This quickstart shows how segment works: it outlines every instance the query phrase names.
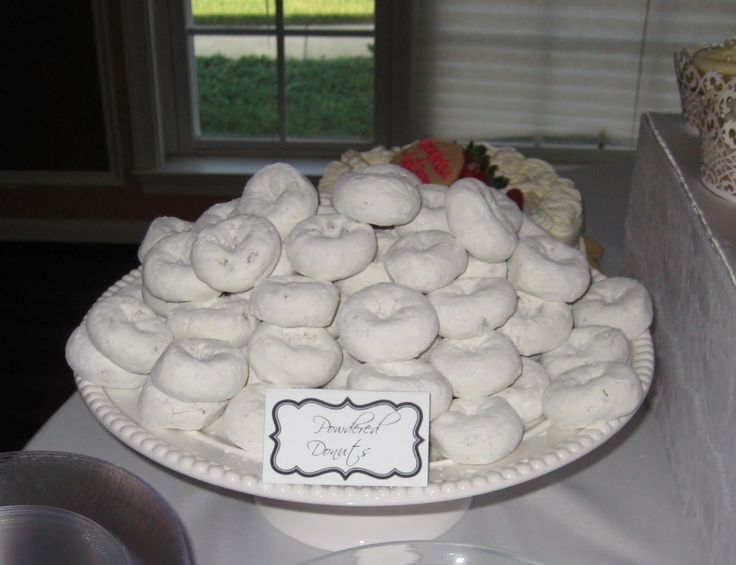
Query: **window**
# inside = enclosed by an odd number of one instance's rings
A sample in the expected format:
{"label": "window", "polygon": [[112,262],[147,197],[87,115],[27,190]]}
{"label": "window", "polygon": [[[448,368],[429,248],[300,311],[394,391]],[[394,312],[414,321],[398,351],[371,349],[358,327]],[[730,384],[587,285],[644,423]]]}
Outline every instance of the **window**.
{"label": "window", "polygon": [[559,147],[580,154],[582,148],[634,149],[642,111],[679,112],[680,106],[672,56],[677,49],[722,41],[733,34],[736,21],[736,2],[720,0],[571,0],[567,2],[544,0],[485,1],[479,0],[424,0],[414,14],[411,53],[411,135],[418,138],[429,134],[451,138],[496,140],[519,146]]}
{"label": "window", "polygon": [[367,148],[379,143],[389,143],[393,126],[389,119],[402,104],[395,78],[408,75],[401,67],[405,58],[394,54],[397,43],[390,29],[408,13],[408,4],[386,0],[241,0],[233,3],[220,0],[151,0],[141,3],[123,3],[123,22],[132,100],[133,129],[137,168],[145,175],[156,174],[162,167],[185,174],[187,170],[211,167],[213,162],[195,164],[192,159],[206,157],[266,159],[333,158],[348,147]]}
{"label": "window", "polygon": [[366,143],[374,140],[374,0],[325,0],[318,2],[303,0],[258,0],[231,3],[221,0],[188,0],[186,26],[193,121],[194,139],[250,139],[284,143],[301,140],[343,140]]}
{"label": "window", "polygon": [[[484,1],[480,0],[374,0],[237,0],[149,0],[122,3],[137,167],[144,183],[164,172],[179,191],[195,171],[208,175],[206,189],[216,187],[217,177],[241,186],[244,167],[252,170],[274,160],[288,160],[313,177],[321,176],[326,160],[337,158],[346,148],[365,149],[377,144],[397,145],[425,136],[512,144],[556,164],[589,162],[632,154],[642,110],[680,111],[672,60],[676,48],[720,41],[731,34],[736,15],[736,2],[721,0],[646,0],[575,0],[564,4],[545,0]],[[367,51],[372,41],[373,51],[360,62],[373,67],[373,85],[355,89],[373,98],[372,117],[351,109],[331,123],[335,109],[319,115],[314,108],[341,86],[320,78],[318,90],[306,84],[318,74],[305,64],[325,65],[337,45],[357,44]],[[227,49],[237,54],[231,61],[245,58],[250,72],[262,72],[264,78],[254,81],[262,89],[239,100],[219,90]],[[369,9],[354,15],[326,18],[335,6],[354,3]],[[254,6],[249,13],[208,12],[206,8],[219,1],[224,5]],[[235,119],[234,107],[241,103],[259,118]],[[323,55],[309,56],[318,40],[330,45]],[[364,73],[352,70],[335,73],[341,80]],[[332,5],[322,13],[313,6]],[[236,70],[234,76],[245,77],[246,71]],[[298,10],[300,5],[309,6],[310,13]]]}

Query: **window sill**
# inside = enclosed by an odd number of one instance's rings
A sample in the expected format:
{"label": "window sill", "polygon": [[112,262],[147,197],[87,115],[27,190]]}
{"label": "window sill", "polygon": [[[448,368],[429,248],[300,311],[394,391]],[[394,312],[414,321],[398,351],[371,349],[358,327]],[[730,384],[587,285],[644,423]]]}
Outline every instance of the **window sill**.
{"label": "window sill", "polygon": [[[144,193],[155,195],[167,194],[178,195],[230,195],[234,197],[240,195],[247,180],[260,169],[274,162],[274,159],[251,157],[225,157],[199,156],[170,158],[164,165],[155,169],[134,171],[134,175],[141,183]],[[633,150],[604,150],[564,148],[544,148],[519,146],[519,150],[527,157],[541,158],[551,163],[564,177],[564,171],[588,165],[609,163],[632,159]],[[292,158],[279,160],[293,165],[316,186],[330,160],[315,158]]]}
{"label": "window sill", "polygon": [[[262,168],[274,162],[274,160],[266,158],[190,157],[177,157],[169,160],[159,168],[133,172],[146,194],[206,195],[219,194],[236,196],[240,195],[248,178]],[[306,176],[316,185],[330,160],[326,159],[300,158],[280,160],[293,166]]]}

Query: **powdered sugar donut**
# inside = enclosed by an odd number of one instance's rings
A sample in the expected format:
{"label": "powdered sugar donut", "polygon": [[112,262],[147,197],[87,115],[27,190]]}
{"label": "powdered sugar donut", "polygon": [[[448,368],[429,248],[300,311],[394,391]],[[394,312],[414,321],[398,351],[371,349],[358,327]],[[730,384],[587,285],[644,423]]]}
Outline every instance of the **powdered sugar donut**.
{"label": "powdered sugar donut", "polygon": [[227,438],[238,447],[245,451],[247,456],[258,461],[262,461],[263,453],[263,439],[265,396],[266,387],[262,384],[254,385],[249,384],[240,391],[230,400],[224,413],[222,421]]}
{"label": "powdered sugar donut", "polygon": [[445,205],[446,215],[450,231],[470,253],[479,259],[489,262],[503,261],[510,257],[517,243],[516,229],[494,197],[495,191],[477,179],[465,178],[454,183],[448,190]]}
{"label": "powdered sugar donut", "polygon": [[128,389],[134,389],[142,386],[148,376],[129,372],[119,366],[106,357],[95,348],[89,338],[86,327],[84,322],[72,332],[66,344],[65,351],[66,361],[77,376],[104,387]]}
{"label": "powdered sugar donut", "polygon": [[258,319],[283,327],[327,327],[332,323],[339,301],[338,289],[331,283],[297,275],[271,277],[260,282],[255,288],[251,296],[250,305],[251,311]]}
{"label": "powdered sugar donut", "polygon": [[433,421],[430,430],[431,443],[442,455],[457,463],[482,465],[495,462],[513,451],[520,443],[523,433],[523,422],[505,399],[494,397],[474,398],[457,399],[451,404],[450,409]]}
{"label": "powdered sugar donut", "polygon": [[427,292],[444,286],[456,279],[467,267],[467,253],[461,244],[449,233],[436,230],[411,233],[402,237],[391,246],[384,259],[385,266],[391,278],[397,283],[423,292]]}
{"label": "powdered sugar donut", "polygon": [[500,209],[505,213],[506,217],[513,227],[517,235],[523,223],[524,215],[520,208],[505,192],[498,190],[491,190],[491,196],[496,202]]}
{"label": "powdered sugar donut", "polygon": [[337,178],[348,172],[357,172],[371,165],[389,163],[396,152],[381,146],[377,146],[368,151],[363,152],[359,152],[353,149],[349,149],[342,154],[339,161],[333,161],[328,164],[318,185],[321,194],[326,194],[332,187]]}
{"label": "powdered sugar donut", "polygon": [[401,236],[416,232],[431,230],[450,231],[448,226],[444,208],[447,192],[447,187],[443,185],[431,184],[422,184],[419,189],[422,205],[416,217],[410,222],[406,224],[397,226],[396,229]]}
{"label": "powdered sugar donut", "polygon": [[336,311],[335,317],[330,325],[326,327],[328,334],[334,338],[337,338],[339,335],[339,329],[337,325],[337,318],[346,298],[342,293],[339,298],[338,305]]}
{"label": "powdered sugar donut", "polygon": [[192,226],[192,231],[199,231],[204,228],[217,223],[236,214],[236,206],[240,199],[238,198],[224,202],[220,202],[213,205],[204,212],[199,217]]}
{"label": "powdered sugar donut", "polygon": [[197,232],[182,232],[167,236],[158,241],[146,255],[143,262],[142,277],[144,287],[153,296],[163,301],[172,302],[204,301],[218,296],[221,292],[209,286],[199,278],[192,268],[191,257],[192,246],[197,238]]}
{"label": "powdered sugar donut", "polygon": [[248,377],[248,364],[243,351],[220,340],[205,338],[186,338],[173,341],[164,352],[151,370],[151,380],[157,388],[168,395],[185,402],[218,402],[228,400],[244,386]]}
{"label": "powdered sugar donut", "polygon": [[577,250],[546,235],[522,237],[508,263],[508,278],[517,289],[549,301],[564,302],[572,302],[582,296],[590,283],[590,269],[586,257]]}
{"label": "powdered sugar donut", "polygon": [[564,429],[573,429],[589,425],[598,421],[614,419],[633,412],[642,400],[643,394],[641,383],[632,368],[626,364],[614,362],[603,362],[585,365],[566,371],[557,377],[546,389],[542,398],[542,404],[545,415],[555,425]]}
{"label": "powdered sugar donut", "polygon": [[204,228],[199,233],[192,246],[191,253],[192,267],[199,278],[213,288],[221,291],[235,293],[244,291],[254,286],[256,282],[269,275],[277,263],[281,250],[281,239],[275,227],[267,220],[255,215],[247,214],[238,214]]}
{"label": "powdered sugar donut", "polygon": [[553,378],[570,369],[583,365],[596,362],[609,361],[628,363],[630,354],[629,342],[624,334],[616,328],[604,326],[584,326],[572,330],[566,342],[554,349],[543,354],[540,361],[549,375]]}
{"label": "powdered sugar donut", "polygon": [[162,317],[166,318],[172,310],[183,304],[189,304],[186,302],[171,302],[160,299],[154,296],[147,290],[145,286],[141,285],[141,300],[157,314]]}
{"label": "powdered sugar donut", "polygon": [[286,252],[282,246],[280,254],[279,259],[269,276],[273,277],[278,276],[291,275],[296,273],[290,261]]}
{"label": "powdered sugar donut", "polygon": [[528,356],[546,352],[559,346],[566,340],[572,329],[572,314],[570,306],[565,303],[547,301],[519,291],[516,311],[502,327],[498,330],[509,338],[514,344],[521,355]]}
{"label": "powdered sugar donut", "polygon": [[290,165],[283,163],[276,163],[267,166],[258,171],[246,184],[244,191],[236,207],[238,213],[253,214],[261,216],[273,224],[282,238],[286,237],[297,223],[315,214],[318,206],[318,197],[317,192],[308,179]]}
{"label": "powdered sugar donut", "polygon": [[267,323],[262,323],[252,335],[248,345],[249,363],[264,383],[285,387],[300,388],[314,388],[323,386],[334,377],[341,365],[342,357],[342,349],[324,328],[283,328]]}
{"label": "powdered sugar donut", "polygon": [[146,427],[153,427],[186,430],[200,430],[215,420],[226,407],[227,402],[185,402],[172,397],[157,388],[149,379],[143,387],[137,402],[137,409],[141,424]]}
{"label": "powdered sugar donut", "polygon": [[435,312],[427,298],[417,291],[403,286],[391,283],[381,283],[358,291],[347,299],[339,310],[336,318],[342,346],[352,355],[361,361],[374,362],[404,361],[415,358],[429,347],[437,335],[439,323]]}
{"label": "powdered sugar donut", "polygon": [[176,339],[193,338],[209,338],[221,340],[234,347],[240,348],[246,345],[258,322],[251,314],[248,301],[235,295],[222,296],[208,303],[191,303],[180,305],[170,311],[166,322]]}
{"label": "powdered sugar donut", "polygon": [[377,247],[375,234],[369,225],[356,221],[340,214],[327,214],[329,215],[314,216],[297,224],[284,242],[285,250],[294,269],[301,274],[323,280],[333,281],[351,276],[363,270],[375,257]]}
{"label": "powdered sugar donut", "polygon": [[516,380],[521,371],[521,358],[509,339],[497,331],[488,331],[482,335],[466,339],[445,339],[434,346],[429,358],[430,363],[451,382],[455,397],[478,397],[490,395],[508,386]]}
{"label": "powdered sugar donut", "polygon": [[353,369],[361,365],[361,363],[346,351],[343,350],[343,359],[340,367],[334,378],[327,383],[324,387],[330,389],[345,389],[347,386],[347,382],[349,375]]}
{"label": "powdered sugar donut", "polygon": [[105,298],[93,305],[87,315],[86,326],[90,339],[97,350],[125,370],[134,373],[145,374],[150,372],[154,364],[173,338],[163,319],[141,301],[131,297],[118,295]]}
{"label": "powdered sugar donut", "polygon": [[507,265],[506,261],[496,262],[489,263],[476,258],[471,255],[468,255],[468,264],[466,270],[458,278],[469,278],[476,277],[480,278],[487,277],[495,277],[505,279],[507,276]]}
{"label": "powdered sugar donut", "polygon": [[532,219],[525,215],[524,214],[522,224],[519,230],[518,235],[520,238],[530,236],[545,236],[550,235],[545,230],[537,225]]}
{"label": "powdered sugar donut", "polygon": [[463,272],[468,265],[468,255],[462,245],[449,233],[436,230],[411,233],[404,236],[391,246],[384,258],[384,262],[389,275],[394,282],[423,292],[427,292],[446,285],[455,280],[459,274]]}
{"label": "powdered sugar donut", "polygon": [[361,222],[378,226],[390,226],[407,224],[416,217],[421,207],[421,197],[415,183],[411,181],[402,173],[368,172],[364,171],[359,173],[347,173],[338,178],[331,192],[331,203],[340,213]]}
{"label": "powdered sugar donut", "polygon": [[389,249],[399,238],[398,234],[395,230],[381,229],[375,229],[374,232],[376,236],[377,248],[377,252],[374,260],[370,263],[360,272],[350,277],[335,282],[336,286],[343,295],[349,296],[362,289],[372,285],[384,282],[392,282],[390,277],[385,267],[384,258]]}
{"label": "powdered sugar donut", "polygon": [[370,363],[361,365],[352,370],[347,381],[347,388],[354,390],[385,391],[417,391],[430,393],[430,419],[433,420],[448,409],[452,401],[452,387],[448,380],[438,371],[428,363],[416,360],[382,363]]}
{"label": "powdered sugar donut", "polygon": [[137,255],[141,264],[149,250],[161,239],[171,234],[189,231],[192,227],[192,223],[175,217],[164,216],[156,218],[152,221],[138,249]]}
{"label": "powdered sugar donut", "polygon": [[428,293],[428,298],[436,310],[439,321],[439,336],[462,339],[476,336],[490,329],[495,329],[504,324],[516,309],[517,295],[511,284],[500,278],[459,278],[448,285]]}
{"label": "powdered sugar donut", "polygon": [[364,174],[394,175],[399,177],[411,184],[418,187],[423,186],[421,180],[413,173],[409,170],[399,165],[392,163],[374,163],[356,172]]}
{"label": "powdered sugar donut", "polygon": [[541,365],[530,358],[522,357],[522,372],[516,381],[510,386],[498,392],[494,396],[505,399],[519,415],[527,430],[543,419],[542,396],[550,381],[550,377]]}
{"label": "powdered sugar donut", "polygon": [[651,324],[653,317],[653,309],[651,299],[648,292],[644,286],[636,280],[624,277],[611,277],[593,283],[586,294],[579,301],[573,305],[573,315],[576,326],[603,325],[619,328],[625,334],[628,339],[634,339],[640,336]]}

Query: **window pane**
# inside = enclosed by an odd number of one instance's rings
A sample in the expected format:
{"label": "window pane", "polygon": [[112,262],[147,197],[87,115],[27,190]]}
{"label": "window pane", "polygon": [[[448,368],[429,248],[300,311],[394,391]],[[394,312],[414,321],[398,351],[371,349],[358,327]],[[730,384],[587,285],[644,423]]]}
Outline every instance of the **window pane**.
{"label": "window pane", "polygon": [[196,63],[196,92],[201,135],[212,137],[238,137],[278,139],[278,99],[276,57],[276,39],[272,36],[232,36],[196,35],[193,40]]}
{"label": "window pane", "polygon": [[374,0],[283,0],[285,26],[296,26],[330,24],[368,24],[372,29],[374,21]]}
{"label": "window pane", "polygon": [[275,25],[275,0],[191,0],[191,11],[193,24],[201,25]]}
{"label": "window pane", "polygon": [[302,37],[287,37],[285,43],[286,59],[286,95],[288,134],[289,138],[372,140],[373,136],[373,39],[369,37],[325,37],[306,36]]}

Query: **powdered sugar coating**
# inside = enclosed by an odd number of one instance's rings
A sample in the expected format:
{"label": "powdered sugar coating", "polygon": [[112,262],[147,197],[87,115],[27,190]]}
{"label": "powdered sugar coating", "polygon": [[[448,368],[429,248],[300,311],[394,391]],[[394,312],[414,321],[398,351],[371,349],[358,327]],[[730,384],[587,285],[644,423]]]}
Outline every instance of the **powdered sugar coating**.
{"label": "powdered sugar coating", "polygon": [[310,217],[296,225],[284,242],[285,251],[293,268],[299,273],[322,280],[333,281],[349,277],[363,270],[375,258],[377,247],[375,235],[370,225],[349,218],[340,214],[328,214]]}
{"label": "powdered sugar coating", "polygon": [[154,364],[174,337],[163,320],[141,301],[131,297],[118,295],[108,297],[96,303],[87,314],[86,327],[91,341],[97,350],[125,370],[133,373],[144,374],[149,373]]}
{"label": "powdered sugar coating", "polygon": [[586,294],[573,307],[573,314],[576,326],[599,325],[606,325],[620,329],[629,340],[637,337],[649,327],[653,318],[653,311],[652,302],[648,292],[644,286],[636,280],[625,277],[613,277],[594,283]]}
{"label": "powdered sugar coating", "polygon": [[[359,173],[348,173],[338,178],[331,192],[331,203],[339,212],[358,221],[378,226],[394,226],[410,223],[417,215],[421,207],[421,198],[417,188],[418,178],[414,183],[404,174],[394,170],[391,174],[364,171]],[[396,167],[390,164],[383,167]]]}
{"label": "powdered sugar coating", "polygon": [[499,330],[513,342],[521,355],[528,356],[540,354],[559,346],[565,341],[572,330],[573,324],[571,307],[567,303],[547,301],[519,291],[516,311]]}
{"label": "powdered sugar coating", "polygon": [[236,206],[237,212],[243,214],[254,214],[263,217],[272,223],[282,238],[286,237],[297,223],[315,214],[318,206],[318,196],[316,190],[305,176],[292,166],[285,163],[274,163],[261,169],[247,182],[242,195]]}
{"label": "powdered sugar coating", "polygon": [[340,347],[324,328],[282,328],[272,324],[262,323],[252,335],[248,345],[248,356],[250,364],[264,383],[289,388],[315,388],[323,386],[334,377],[341,365],[342,351]]}
{"label": "powdered sugar coating", "polygon": [[479,336],[466,339],[445,339],[434,346],[429,358],[430,363],[442,373],[452,384],[454,396],[461,398],[466,397],[483,397],[499,391],[513,383],[521,373],[521,360],[519,354],[507,337],[495,331],[488,331]]}
{"label": "powdered sugar coating", "polygon": [[430,433],[432,443],[440,453],[458,463],[477,465],[488,464],[500,459],[514,450],[521,440],[523,433],[523,422],[505,399],[494,397],[482,398],[456,399],[451,405],[449,410],[433,421]]}
{"label": "powdered sugar coating", "polygon": [[89,338],[85,324],[81,323],[72,333],[66,343],[65,352],[66,361],[76,374],[82,378],[105,387],[129,389],[141,388],[146,379],[146,375],[134,373],[127,371],[109,359],[96,349]]}
{"label": "powdered sugar coating", "polygon": [[279,277],[271,277],[260,282],[253,291],[250,300],[251,313],[261,320],[284,327],[327,327],[332,323],[339,301],[338,289],[331,283],[298,275],[288,275]]}
{"label": "powdered sugar coating", "polygon": [[435,312],[427,298],[417,291],[394,283],[382,283],[361,290],[347,299],[338,312],[337,323],[342,346],[356,358],[365,362],[378,362],[401,361],[413,359],[429,347],[437,335],[439,323]]}
{"label": "powdered sugar coating", "polygon": [[428,292],[444,286],[455,280],[467,268],[467,254],[464,248],[451,234],[437,230],[430,230],[406,234],[394,243],[385,255],[384,262],[389,275],[394,282],[424,292]]}
{"label": "powdered sugar coating", "polygon": [[590,268],[584,255],[577,250],[546,235],[521,237],[517,246],[508,261],[508,278],[517,289],[549,301],[564,302],[572,302],[579,298],[587,289],[590,283]]}
{"label": "powdered sugar coating", "polygon": [[390,391],[413,391],[428,392],[430,396],[430,418],[434,419],[447,410],[452,402],[452,387],[449,381],[438,371],[428,363],[417,360],[382,363],[368,363],[355,367],[348,376],[347,388],[357,390]]}
{"label": "powdered sugar coating", "polygon": [[146,290],[154,297],[166,302],[182,302],[207,300],[219,295],[219,291],[209,286],[199,278],[192,267],[191,256],[192,247],[197,237],[198,233],[189,231],[168,235],[157,242],[146,255],[143,262],[143,284]]}
{"label": "powdered sugar coating", "polygon": [[224,292],[236,293],[245,291],[253,287],[257,282],[271,273],[279,258],[281,251],[281,240],[278,232],[271,222],[255,215],[247,214],[238,214],[201,229],[192,245],[191,254],[192,266],[197,276],[211,287]]}
{"label": "powdered sugar coating", "polygon": [[471,255],[488,262],[505,261],[515,249],[517,241],[517,230],[497,202],[492,191],[484,184],[476,179],[461,179],[453,184],[448,190],[446,202],[446,216],[450,230]]}
{"label": "powdered sugar coating", "polygon": [[516,309],[516,294],[510,283],[502,278],[458,278],[447,286],[429,292],[427,296],[434,307],[440,323],[439,334],[443,337],[462,339],[479,335],[488,330],[493,330],[504,324]]}
{"label": "powdered sugar coating", "polygon": [[156,387],[167,395],[185,402],[219,402],[228,400],[245,385],[248,377],[248,366],[244,352],[220,340],[205,338],[186,338],[173,341],[158,359],[151,372],[151,380]]}

